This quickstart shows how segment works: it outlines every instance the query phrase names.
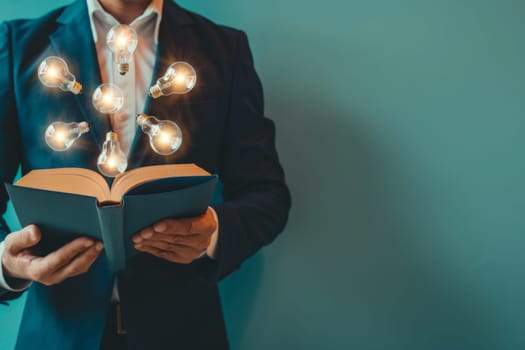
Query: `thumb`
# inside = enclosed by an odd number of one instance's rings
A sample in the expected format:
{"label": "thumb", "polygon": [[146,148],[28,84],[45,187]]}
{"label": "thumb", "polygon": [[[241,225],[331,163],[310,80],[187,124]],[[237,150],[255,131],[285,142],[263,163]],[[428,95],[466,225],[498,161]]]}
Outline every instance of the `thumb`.
{"label": "thumb", "polygon": [[41,238],[41,234],[39,228],[35,225],[29,225],[24,228],[20,231],[14,232],[8,235],[5,240],[5,246],[7,251],[12,254],[17,254],[21,251],[28,248],[32,247],[38,243]]}

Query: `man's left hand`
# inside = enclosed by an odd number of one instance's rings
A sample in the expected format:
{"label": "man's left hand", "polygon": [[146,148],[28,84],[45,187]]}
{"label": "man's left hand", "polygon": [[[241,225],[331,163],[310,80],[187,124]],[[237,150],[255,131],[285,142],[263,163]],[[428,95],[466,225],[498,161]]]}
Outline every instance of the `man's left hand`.
{"label": "man's left hand", "polygon": [[207,250],[212,240],[216,240],[213,234],[217,231],[218,223],[212,208],[208,208],[204,214],[198,217],[178,219],[167,219],[157,222],[153,226],[147,227],[132,237],[135,248],[140,251],[149,253],[160,258],[176,263],[187,264],[203,255]]}

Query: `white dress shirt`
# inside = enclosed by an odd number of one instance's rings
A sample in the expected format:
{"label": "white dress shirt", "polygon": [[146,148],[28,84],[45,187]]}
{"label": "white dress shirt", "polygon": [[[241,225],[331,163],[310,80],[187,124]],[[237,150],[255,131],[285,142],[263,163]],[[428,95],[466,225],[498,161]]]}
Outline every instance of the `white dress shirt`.
{"label": "white dress shirt", "polygon": [[129,148],[135,135],[136,127],[135,119],[138,113],[144,113],[145,104],[153,73],[158,43],[158,36],[162,13],[163,0],[153,0],[146,10],[138,17],[129,24],[138,34],[138,44],[126,75],[119,74],[111,51],[106,43],[106,35],[112,27],[120,24],[112,15],[105,11],[97,0],[87,0],[87,5],[91,26],[93,38],[96,48],[102,82],[116,84],[124,92],[124,104],[121,110],[110,116],[113,131],[117,133],[123,150],[125,154],[129,154]]}
{"label": "white dress shirt", "polygon": [[[138,44],[129,67],[129,71],[123,76],[119,74],[111,51],[106,43],[106,35],[113,26],[120,24],[112,15],[105,11],[98,0],[86,0],[93,38],[96,49],[102,83],[111,83],[120,87],[124,94],[124,105],[120,110],[110,116],[112,129],[117,133],[124,153],[128,155],[136,130],[136,114],[144,112],[147,95],[153,77],[161,18],[162,14],[163,0],[153,0],[144,12],[129,24],[136,30],[138,37]],[[28,288],[32,282],[21,281],[18,285],[8,285],[4,277],[2,265],[0,262],[0,287],[12,291],[22,291]],[[210,245],[205,253],[212,257],[214,256],[218,233],[218,219],[215,210],[211,209],[217,223],[217,229],[213,235]],[[118,301],[118,291],[115,284],[112,297],[112,301]],[[4,251],[4,243],[0,242],[0,261]]]}

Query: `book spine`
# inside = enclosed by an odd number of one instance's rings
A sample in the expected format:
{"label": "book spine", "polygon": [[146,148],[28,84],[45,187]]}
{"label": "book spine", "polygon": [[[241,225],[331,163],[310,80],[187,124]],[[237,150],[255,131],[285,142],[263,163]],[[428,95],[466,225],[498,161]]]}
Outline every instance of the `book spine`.
{"label": "book spine", "polygon": [[119,206],[111,206],[97,207],[97,209],[104,248],[106,253],[110,268],[114,272],[116,272],[124,269],[126,265],[126,260],[124,236],[124,223],[123,206],[117,205]]}

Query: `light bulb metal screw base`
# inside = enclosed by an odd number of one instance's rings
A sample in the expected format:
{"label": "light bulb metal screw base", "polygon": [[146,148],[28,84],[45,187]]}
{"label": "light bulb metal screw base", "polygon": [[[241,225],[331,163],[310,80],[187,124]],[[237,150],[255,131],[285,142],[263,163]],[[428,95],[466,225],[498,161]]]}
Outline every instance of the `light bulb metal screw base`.
{"label": "light bulb metal screw base", "polygon": [[118,66],[118,70],[120,75],[125,75],[129,70],[129,63],[119,63]]}
{"label": "light bulb metal screw base", "polygon": [[78,124],[78,128],[81,134],[82,134],[86,133],[90,131],[90,127],[88,123],[86,122],[81,122]]}
{"label": "light bulb metal screw base", "polygon": [[82,86],[79,82],[75,81],[71,84],[70,91],[74,94],[80,94],[82,91]]}
{"label": "light bulb metal screw base", "polygon": [[110,131],[111,132],[107,132],[106,137],[106,141],[118,141],[118,134],[114,132]]}
{"label": "light bulb metal screw base", "polygon": [[136,120],[137,125],[142,126],[147,119],[149,119],[149,117],[147,115],[143,114],[138,114]]}
{"label": "light bulb metal screw base", "polygon": [[157,84],[153,86],[152,86],[149,91],[149,95],[153,98],[155,99],[161,96],[162,94],[162,92],[159,86]]}

